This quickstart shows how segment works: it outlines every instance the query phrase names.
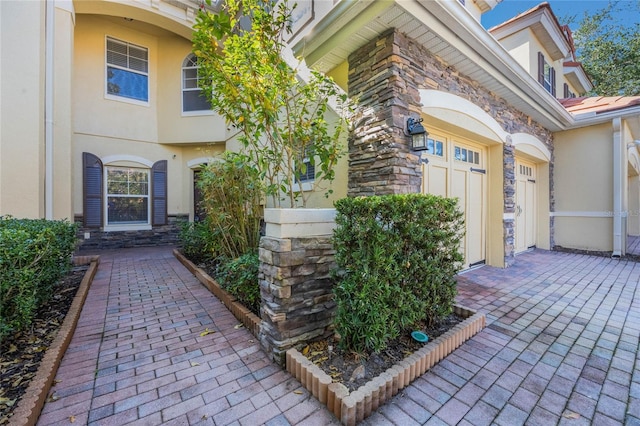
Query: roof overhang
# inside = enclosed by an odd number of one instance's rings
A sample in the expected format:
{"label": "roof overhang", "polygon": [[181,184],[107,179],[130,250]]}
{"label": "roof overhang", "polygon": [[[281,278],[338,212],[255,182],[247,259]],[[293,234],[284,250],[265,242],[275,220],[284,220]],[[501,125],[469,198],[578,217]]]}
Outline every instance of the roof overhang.
{"label": "roof overhang", "polygon": [[546,2],[512,19],[489,30],[496,39],[501,40],[513,34],[529,28],[540,42],[550,56],[553,61],[566,58],[571,51],[571,46],[565,36],[555,16]]}
{"label": "roof overhang", "polygon": [[293,46],[293,53],[304,58],[308,65],[321,71],[326,72],[346,61],[351,53],[389,29],[396,28],[453,67],[551,131],[561,130],[572,124],[571,116],[554,97],[545,90],[480,24],[458,1],[442,0],[408,0],[378,1],[356,0],[340,2],[305,36]]}
{"label": "roof overhang", "polygon": [[583,67],[580,63],[576,62],[565,62],[563,65],[563,73],[566,79],[570,82],[572,86],[578,89],[579,94],[585,93],[589,91],[593,88],[593,84],[587,75]]}

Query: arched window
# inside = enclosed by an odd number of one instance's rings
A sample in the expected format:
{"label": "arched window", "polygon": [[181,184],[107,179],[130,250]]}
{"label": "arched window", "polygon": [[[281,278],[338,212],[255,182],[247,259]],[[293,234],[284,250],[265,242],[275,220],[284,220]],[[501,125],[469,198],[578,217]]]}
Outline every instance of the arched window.
{"label": "arched window", "polygon": [[182,71],[182,108],[183,112],[188,112],[211,111],[211,105],[204,95],[203,91],[199,84],[200,78],[198,71],[197,57],[193,54],[189,54],[183,62]]}

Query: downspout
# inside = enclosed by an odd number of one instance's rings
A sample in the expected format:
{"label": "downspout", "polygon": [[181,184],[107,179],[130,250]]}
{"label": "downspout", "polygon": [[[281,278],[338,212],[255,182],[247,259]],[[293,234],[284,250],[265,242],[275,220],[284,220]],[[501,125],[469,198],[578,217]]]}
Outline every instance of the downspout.
{"label": "downspout", "polygon": [[46,7],[45,36],[45,219],[53,220],[53,191],[54,187],[53,176],[53,144],[54,140],[53,117],[54,102],[53,104],[54,90],[53,84],[54,78],[54,47],[55,25],[55,0],[46,0]]}
{"label": "downspout", "polygon": [[626,251],[624,245],[625,239],[623,233],[625,229],[623,222],[626,221],[626,212],[624,209],[624,196],[623,192],[625,185],[623,180],[627,177],[623,175],[625,156],[625,148],[622,143],[621,130],[621,118],[615,118],[612,120],[613,134],[613,248],[612,257],[620,257],[624,255]]}

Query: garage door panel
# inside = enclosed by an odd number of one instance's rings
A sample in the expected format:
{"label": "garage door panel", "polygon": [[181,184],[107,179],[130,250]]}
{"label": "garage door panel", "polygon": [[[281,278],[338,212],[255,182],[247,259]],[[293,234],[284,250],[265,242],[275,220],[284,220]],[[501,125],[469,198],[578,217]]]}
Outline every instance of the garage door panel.
{"label": "garage door panel", "polygon": [[427,183],[428,193],[436,195],[445,197],[447,196],[448,182],[448,167],[445,165],[439,165],[435,164],[428,167],[427,179]]}

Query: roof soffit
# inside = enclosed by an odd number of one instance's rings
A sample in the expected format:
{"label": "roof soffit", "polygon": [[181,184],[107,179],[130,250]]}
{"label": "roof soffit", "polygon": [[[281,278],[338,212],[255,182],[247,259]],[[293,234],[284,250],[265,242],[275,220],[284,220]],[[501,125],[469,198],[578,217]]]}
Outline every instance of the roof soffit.
{"label": "roof soffit", "polygon": [[389,29],[396,28],[456,69],[474,80],[550,130],[560,130],[571,123],[571,115],[531,76],[509,54],[473,17],[461,4],[447,0],[427,0],[361,1],[341,2],[312,29],[310,33],[293,46],[294,53],[304,57],[308,65],[326,72],[345,61],[352,52]]}
{"label": "roof soffit", "polygon": [[491,34],[499,41],[511,35],[529,28],[537,38],[553,61],[566,58],[571,51],[571,47],[562,30],[559,26],[557,20],[548,7],[536,8],[533,12],[525,13],[490,30]]}

